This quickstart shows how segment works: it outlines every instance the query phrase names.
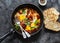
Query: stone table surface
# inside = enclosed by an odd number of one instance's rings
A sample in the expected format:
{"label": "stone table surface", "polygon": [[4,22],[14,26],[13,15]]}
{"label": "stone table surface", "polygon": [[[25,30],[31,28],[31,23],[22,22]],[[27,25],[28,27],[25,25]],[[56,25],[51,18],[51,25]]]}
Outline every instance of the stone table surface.
{"label": "stone table surface", "polygon": [[[12,13],[16,7],[22,4],[26,4],[27,3],[33,4],[37,6],[42,9],[42,11],[48,8],[52,7],[56,8],[60,13],[60,0],[48,0],[48,1],[47,5],[43,7],[38,4],[38,0],[0,0],[0,37],[1,37],[5,34],[12,28],[11,21],[11,17]],[[1,42],[2,43],[60,43],[60,32],[56,32],[58,33],[50,31],[45,29],[46,28],[42,28],[42,30],[37,34],[29,39],[24,39],[20,37],[22,36],[18,37],[18,34],[14,33],[16,34],[11,35]]]}

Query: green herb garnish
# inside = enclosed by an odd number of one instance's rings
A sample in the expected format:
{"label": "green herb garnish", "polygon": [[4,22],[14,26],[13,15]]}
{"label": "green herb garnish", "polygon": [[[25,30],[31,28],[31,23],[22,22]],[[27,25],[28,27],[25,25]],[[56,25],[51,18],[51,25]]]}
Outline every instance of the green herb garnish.
{"label": "green herb garnish", "polygon": [[25,24],[28,25],[30,25],[30,23],[28,19],[28,18],[23,19],[25,20]]}
{"label": "green herb garnish", "polygon": [[24,24],[29,25],[30,25],[30,22],[27,22]]}
{"label": "green herb garnish", "polygon": [[36,21],[33,23],[38,24],[38,20],[34,20]]}
{"label": "green herb garnish", "polygon": [[26,21],[28,21],[28,18],[23,19]]}
{"label": "green herb garnish", "polygon": [[38,27],[39,26],[33,26],[35,27],[31,27],[31,31],[32,30]]}
{"label": "green herb garnish", "polygon": [[15,23],[15,29],[18,30],[20,29],[19,25]]}
{"label": "green herb garnish", "polygon": [[37,28],[39,26],[33,26],[35,27],[30,27],[33,28]]}
{"label": "green herb garnish", "polygon": [[22,12],[24,15],[26,13],[25,9],[23,9]]}

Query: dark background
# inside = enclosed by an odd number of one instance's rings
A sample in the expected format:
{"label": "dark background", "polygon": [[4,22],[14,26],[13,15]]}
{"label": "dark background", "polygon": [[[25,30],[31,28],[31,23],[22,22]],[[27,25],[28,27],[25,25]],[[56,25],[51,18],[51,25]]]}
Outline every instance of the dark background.
{"label": "dark background", "polygon": [[[0,37],[4,35],[6,33],[12,28],[11,23],[11,17],[12,13],[16,7],[22,4],[24,4],[28,3],[33,4],[37,6],[42,9],[42,11],[48,8],[52,7],[56,8],[60,13],[60,0],[48,0],[48,1],[47,5],[43,7],[38,4],[38,0],[0,0]],[[54,32],[47,30],[45,28],[41,28],[43,29],[37,34],[29,39],[22,39],[20,35],[20,39],[16,33],[12,35],[11,35],[4,40],[4,41],[1,42],[4,43],[60,43],[60,32]]]}

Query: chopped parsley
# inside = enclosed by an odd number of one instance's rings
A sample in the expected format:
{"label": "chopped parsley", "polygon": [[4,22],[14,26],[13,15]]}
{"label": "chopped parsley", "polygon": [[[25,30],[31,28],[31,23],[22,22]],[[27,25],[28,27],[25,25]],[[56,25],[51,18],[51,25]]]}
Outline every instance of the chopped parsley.
{"label": "chopped parsley", "polygon": [[18,30],[21,28],[19,26],[16,22],[15,24],[15,29]]}

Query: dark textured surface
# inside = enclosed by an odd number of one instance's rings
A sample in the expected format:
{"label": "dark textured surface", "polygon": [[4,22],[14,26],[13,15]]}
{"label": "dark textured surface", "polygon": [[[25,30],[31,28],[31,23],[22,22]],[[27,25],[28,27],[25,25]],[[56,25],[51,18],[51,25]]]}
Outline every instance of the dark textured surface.
{"label": "dark textured surface", "polygon": [[[39,6],[38,1],[39,0],[0,0],[0,38],[2,36],[10,30],[11,28],[12,27],[10,21],[11,23],[11,15],[15,8],[21,4],[22,4],[26,3],[24,4],[28,3],[33,4],[39,7],[43,10],[48,9],[46,8],[55,7],[60,13],[60,0],[48,0],[48,2],[46,6],[44,7]],[[42,27],[42,31],[37,34],[29,39],[22,39],[20,35],[20,39],[17,35],[16,37],[16,34],[14,34],[6,38],[2,43],[60,43],[60,32],[55,33],[55,32],[50,31],[43,28]]]}

